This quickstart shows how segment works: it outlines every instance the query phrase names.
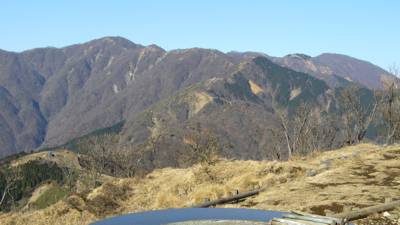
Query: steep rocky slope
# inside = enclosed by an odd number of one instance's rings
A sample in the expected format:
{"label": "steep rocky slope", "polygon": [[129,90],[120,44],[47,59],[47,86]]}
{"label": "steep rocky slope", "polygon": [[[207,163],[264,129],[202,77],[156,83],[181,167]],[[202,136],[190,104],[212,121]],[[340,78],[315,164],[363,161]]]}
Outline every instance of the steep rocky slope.
{"label": "steep rocky slope", "polygon": [[[202,104],[213,95],[213,100],[226,98],[225,102],[234,102],[235,110],[246,108],[246,105],[266,107],[271,88],[268,83],[279,82],[280,87],[274,90],[282,94],[282,100],[288,101],[288,95],[295,102],[311,94],[314,101],[322,85],[312,86],[294,83],[294,79],[287,77],[294,70],[289,70],[284,73],[273,63],[263,68],[255,63],[247,63],[258,57],[265,57],[277,63],[300,72],[304,72],[324,81],[333,88],[352,81],[360,83],[371,88],[382,88],[382,82],[395,78],[382,70],[370,64],[346,56],[327,54],[312,58],[297,55],[280,58],[274,58],[261,53],[223,53],[216,50],[195,48],[189,49],[166,51],[156,45],[142,46],[120,37],[106,37],[85,43],[59,48],[40,48],[17,53],[0,51],[0,157],[18,152],[34,149],[38,147],[56,146],[100,128],[111,126],[122,121],[132,121],[155,104],[167,99],[189,87],[213,78],[219,85],[238,85],[239,80],[230,84],[233,75],[240,71],[240,77],[247,80],[254,92],[244,99],[238,95],[244,86],[233,86],[229,89],[237,88],[236,93],[223,87],[217,89],[215,94],[197,95],[202,103],[195,106],[197,115],[206,105]],[[244,121],[251,119],[239,112]],[[221,110],[217,116],[227,117]],[[267,76],[264,71],[271,67]],[[182,116],[186,109],[181,108]],[[241,146],[248,145],[240,141]],[[318,101],[327,100],[320,97]],[[233,113],[233,108],[227,112]]]}
{"label": "steep rocky slope", "polygon": [[241,63],[238,70],[226,78],[213,78],[194,85],[158,103],[136,116],[127,119],[120,134],[122,144],[126,143],[136,149],[148,143],[149,138],[158,138],[160,147],[152,151],[151,162],[146,161],[156,167],[172,166],[181,160],[181,156],[185,156],[189,150],[186,141],[189,135],[200,126],[202,130],[206,129],[211,131],[221,143],[222,150],[221,155],[228,158],[255,159],[274,158],[276,153],[281,154],[282,158],[286,157],[286,152],[271,152],[272,145],[276,143],[268,130],[277,128],[277,118],[272,105],[272,99],[276,98],[279,104],[290,109],[295,108],[302,102],[310,103],[310,105],[323,111],[330,111],[330,104],[333,100],[332,90],[323,82],[311,76],[281,67],[262,57],[257,58]]}
{"label": "steep rocky slope", "polygon": [[45,78],[33,69],[30,66],[19,54],[2,51],[0,49],[0,147],[0,157],[6,154],[14,153],[19,150],[29,149],[42,143],[45,137],[46,131],[47,121],[40,109],[39,103],[40,101],[40,92],[45,83]]}
{"label": "steep rocky slope", "polygon": [[223,76],[232,72],[235,65],[226,55],[215,50],[197,49],[178,50],[167,52],[160,48],[153,45],[145,47],[131,42],[122,38],[111,37],[96,40],[86,43],[58,49],[53,48],[35,49],[20,53],[1,52],[0,78],[1,116],[0,120],[2,136],[1,142],[2,146],[0,154],[5,155],[18,151],[28,150],[43,145],[54,145],[61,144],[72,138],[82,135],[96,129],[112,125],[146,108],[150,105],[173,94],[178,90],[194,83],[216,76]]}
{"label": "steep rocky slope", "polygon": [[337,87],[350,82],[354,82],[371,89],[382,89],[385,84],[394,82],[397,86],[400,85],[400,81],[399,79],[383,69],[371,63],[344,55],[328,53],[325,53],[315,57],[311,57],[303,54],[291,54],[281,58],[275,57],[271,57],[274,62],[292,69],[298,71],[310,74],[326,82],[333,87]]}

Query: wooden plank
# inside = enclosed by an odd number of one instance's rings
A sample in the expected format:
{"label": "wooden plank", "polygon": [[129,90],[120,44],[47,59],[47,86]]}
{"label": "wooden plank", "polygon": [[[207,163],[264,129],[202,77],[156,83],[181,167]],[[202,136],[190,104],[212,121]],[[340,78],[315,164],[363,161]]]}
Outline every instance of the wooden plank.
{"label": "wooden plank", "polygon": [[251,191],[239,194],[229,197],[227,197],[219,199],[206,202],[205,203],[193,206],[191,207],[196,208],[205,208],[216,205],[220,204],[224,204],[236,201],[252,196],[259,194],[260,192],[264,190],[263,187],[262,189],[258,189]]}
{"label": "wooden plank", "polygon": [[284,213],[283,218],[288,219],[292,219],[304,221],[309,221],[315,223],[330,225],[335,225],[337,224],[336,221],[328,218],[324,218],[318,217],[309,216],[293,214],[285,214]]}
{"label": "wooden plank", "polygon": [[396,207],[400,207],[400,200],[396,201],[395,201],[378,205],[365,208],[355,211],[342,213],[333,215],[333,217],[342,218],[346,220],[347,221],[351,221],[368,217],[369,215],[386,211],[389,211],[395,209]]}
{"label": "wooden plank", "polygon": [[344,224],[344,220],[341,218],[332,217],[328,216],[323,216],[311,214],[303,212],[297,211],[291,211],[292,214],[301,215],[301,216],[305,216],[313,218],[317,218],[328,219],[337,224]]}
{"label": "wooden plank", "polygon": [[274,218],[271,222],[272,225],[278,224],[291,225],[327,225],[324,223],[320,223],[308,221],[292,219],[280,218]]}

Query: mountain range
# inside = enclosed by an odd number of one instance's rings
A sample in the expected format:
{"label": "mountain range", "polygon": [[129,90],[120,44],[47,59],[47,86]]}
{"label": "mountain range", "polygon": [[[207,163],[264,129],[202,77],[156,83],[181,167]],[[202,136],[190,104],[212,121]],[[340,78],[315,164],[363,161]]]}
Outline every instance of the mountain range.
{"label": "mountain range", "polygon": [[85,43],[59,48],[39,48],[17,53],[0,50],[0,157],[39,148],[58,146],[101,128],[111,127],[123,123],[119,136],[119,142],[124,145],[139,146],[147,142],[149,138],[162,135],[163,149],[151,156],[157,165],[163,165],[165,158],[176,158],[182,153],[175,149],[185,149],[185,135],[194,127],[199,125],[211,129],[224,142],[224,154],[229,157],[248,158],[268,157],[266,150],[272,141],[266,130],[275,128],[277,119],[272,106],[272,99],[277,98],[281,104],[287,107],[296,107],[302,102],[311,102],[316,106],[328,111],[334,106],[336,89],[353,82],[371,90],[382,89],[387,82],[399,83],[399,79],[388,72],[368,62],[343,55],[329,53],[313,57],[302,54],[292,54],[282,57],[273,57],[262,53],[248,52],[232,52],[224,53],[217,50],[196,48],[167,51],[155,45],[143,46],[120,37],[106,37]]}

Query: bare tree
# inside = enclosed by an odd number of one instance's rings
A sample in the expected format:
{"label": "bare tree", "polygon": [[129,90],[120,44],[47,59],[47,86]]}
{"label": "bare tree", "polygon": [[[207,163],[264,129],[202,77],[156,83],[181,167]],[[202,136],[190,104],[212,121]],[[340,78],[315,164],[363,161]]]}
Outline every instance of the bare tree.
{"label": "bare tree", "polygon": [[332,119],[326,112],[324,116],[318,107],[305,103],[301,103],[289,117],[287,110],[279,108],[275,104],[274,106],[275,112],[278,118],[279,126],[278,132],[271,130],[271,133],[274,138],[278,138],[278,142],[283,141],[287,147],[288,155],[289,159],[294,154],[307,154],[313,151],[324,149],[332,147],[338,131],[338,128],[331,123]]}
{"label": "bare tree", "polygon": [[138,162],[139,164],[141,158],[140,157],[135,155],[135,151],[131,148],[126,146],[125,147],[121,147],[112,152],[111,156],[111,160],[114,166],[114,175],[124,177],[134,177],[138,168]]}
{"label": "bare tree", "polygon": [[287,110],[281,109],[275,106],[275,112],[278,117],[279,121],[280,130],[287,146],[288,154],[289,159],[294,153],[299,153],[307,151],[309,147],[308,145],[310,140],[313,122],[311,119],[312,113],[310,105],[302,103],[290,118]]}
{"label": "bare tree", "polygon": [[311,109],[312,108],[310,104],[302,103],[296,110],[294,114],[292,119],[293,123],[292,127],[293,139],[293,150],[297,153],[302,154],[306,154],[311,151],[311,146],[312,148],[311,142],[313,134],[314,129],[319,125],[316,120],[313,120],[314,115]]}
{"label": "bare tree", "polygon": [[[385,126],[385,140],[386,144],[393,144],[395,140],[400,136],[400,96],[400,92],[399,88],[394,81],[389,81],[385,83],[384,88],[382,95],[382,105],[381,109],[382,119]],[[400,71],[398,67],[394,64],[389,68],[389,72],[396,76],[400,76]]]}
{"label": "bare tree", "polygon": [[148,141],[148,145],[150,153],[150,160],[153,164],[156,159],[156,155],[160,148],[162,138],[162,134],[160,133],[155,133],[155,134],[149,137]]}
{"label": "bare tree", "polygon": [[267,133],[271,135],[271,139],[270,146],[267,147],[270,147],[272,149],[272,153],[271,151],[268,151],[268,154],[271,154],[271,158],[274,159],[279,160],[281,159],[282,147],[282,143],[286,142],[282,132],[279,130],[273,129],[269,129]]}
{"label": "bare tree", "polygon": [[220,143],[213,133],[208,129],[202,130],[201,128],[197,128],[192,132],[184,137],[184,143],[190,147],[192,153],[190,161],[194,163],[198,162],[203,163],[209,165],[213,165],[217,161],[218,155],[221,149]]}
{"label": "bare tree", "polygon": [[99,179],[103,173],[104,174],[107,162],[109,159],[107,150],[104,144],[99,140],[98,141],[98,142],[94,141],[93,143],[93,147],[92,149],[88,151],[87,155],[88,157],[89,169],[93,184],[94,187],[96,187],[99,180]]}
{"label": "bare tree", "polygon": [[339,128],[338,123],[337,125],[338,120],[335,115],[331,115],[327,113],[322,114],[321,112],[314,112],[310,121],[311,125],[311,135],[309,136],[310,142],[309,144],[312,151],[319,150],[327,149],[331,149],[335,147],[337,142],[336,139],[340,129]]}
{"label": "bare tree", "polygon": [[201,129],[199,123],[197,127],[192,132],[185,136],[183,141],[189,148],[192,154],[187,154],[187,161],[190,163],[200,163],[200,167],[194,171],[196,179],[200,180],[204,179],[211,180],[215,180],[216,176],[214,172],[213,167],[218,160],[218,155],[222,148],[218,140],[212,132],[208,129]]}
{"label": "bare tree", "polygon": [[288,157],[289,159],[292,155],[294,151],[293,146],[293,139],[291,134],[289,130],[289,121],[288,114],[287,110],[286,110],[275,108],[275,112],[278,117],[281,130],[285,140],[288,152]]}
{"label": "bare tree", "polygon": [[360,143],[364,138],[367,131],[372,121],[375,117],[379,105],[381,101],[378,95],[374,92],[372,101],[362,101],[361,87],[355,85],[351,85],[343,89],[340,96],[339,103],[341,110],[342,117],[345,130],[345,137],[344,144],[349,145]]}
{"label": "bare tree", "polygon": [[400,66],[398,64],[394,63],[393,64],[389,66],[388,71],[393,75],[394,75],[399,78],[400,74]]}
{"label": "bare tree", "polygon": [[16,169],[7,169],[4,176],[5,180],[5,184],[1,193],[2,193],[0,197],[0,209],[6,201],[8,195],[12,203],[14,202],[14,197],[11,192],[16,188],[16,183],[19,177],[19,169],[15,168]]}
{"label": "bare tree", "polygon": [[89,182],[89,186],[94,187],[98,186],[100,182],[100,178],[102,174],[105,174],[110,167],[110,163],[112,158],[111,150],[110,148],[116,143],[116,139],[115,135],[106,134],[106,135],[95,136],[91,138],[83,144],[83,151],[82,160],[84,163],[84,165],[88,170],[89,179],[85,180]]}
{"label": "bare tree", "polygon": [[127,177],[133,177],[137,169],[140,158],[137,153],[132,147],[128,146],[123,146],[119,144],[118,137],[114,136],[108,136],[105,142],[103,137],[97,137],[91,141],[91,148],[87,151],[88,163],[93,176],[97,178],[102,174],[109,174],[114,176]]}

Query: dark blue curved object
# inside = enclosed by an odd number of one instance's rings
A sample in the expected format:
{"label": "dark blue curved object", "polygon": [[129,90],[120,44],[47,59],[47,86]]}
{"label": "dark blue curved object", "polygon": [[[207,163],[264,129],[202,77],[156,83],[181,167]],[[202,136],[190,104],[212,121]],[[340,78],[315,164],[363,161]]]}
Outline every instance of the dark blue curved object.
{"label": "dark blue curved object", "polygon": [[273,218],[278,218],[282,216],[282,212],[237,208],[184,208],[180,209],[174,209],[150,211],[135,213],[114,217],[94,223],[92,225],[159,225],[169,223],[196,220],[246,220],[264,222],[270,221]]}

